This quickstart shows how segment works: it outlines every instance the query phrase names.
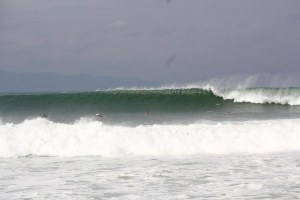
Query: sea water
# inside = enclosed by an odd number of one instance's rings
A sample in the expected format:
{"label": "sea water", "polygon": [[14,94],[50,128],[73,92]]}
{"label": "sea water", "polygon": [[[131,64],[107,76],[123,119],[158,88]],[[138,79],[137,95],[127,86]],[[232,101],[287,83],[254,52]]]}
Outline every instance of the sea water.
{"label": "sea water", "polygon": [[[208,89],[195,88],[183,89],[133,90],[114,90],[83,93],[25,94],[1,94],[0,99],[0,199],[295,199],[300,198],[300,88],[254,88],[234,90],[212,88]],[[102,117],[97,117],[95,113],[101,113]]]}
{"label": "sea water", "polygon": [[295,152],[287,153],[259,154],[226,154],[222,155],[208,154],[181,156],[156,156],[105,158],[95,156],[73,157],[25,157],[5,159],[1,159],[0,164],[1,179],[0,180],[0,199],[296,199],[300,198],[300,164],[299,153]]}

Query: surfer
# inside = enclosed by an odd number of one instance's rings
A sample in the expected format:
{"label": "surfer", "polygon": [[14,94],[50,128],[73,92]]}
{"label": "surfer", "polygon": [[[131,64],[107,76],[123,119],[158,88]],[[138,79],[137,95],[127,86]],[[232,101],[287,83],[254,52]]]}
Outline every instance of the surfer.
{"label": "surfer", "polygon": [[102,117],[104,116],[99,113],[97,113],[96,116],[98,120],[102,118],[104,118]]}
{"label": "surfer", "polygon": [[44,115],[43,113],[42,118],[47,118],[48,117],[45,113]]}

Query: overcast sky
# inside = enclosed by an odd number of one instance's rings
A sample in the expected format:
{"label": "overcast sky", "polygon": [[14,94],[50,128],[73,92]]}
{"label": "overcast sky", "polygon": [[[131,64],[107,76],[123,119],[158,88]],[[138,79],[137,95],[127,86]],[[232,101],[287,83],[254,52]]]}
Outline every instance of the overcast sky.
{"label": "overcast sky", "polygon": [[83,73],[104,76],[130,78],[136,78],[153,81],[172,82],[191,82],[225,75],[271,73],[277,74],[286,73],[300,75],[300,0],[167,0],[0,0],[0,70],[19,72],[56,72],[62,74],[76,74]]}

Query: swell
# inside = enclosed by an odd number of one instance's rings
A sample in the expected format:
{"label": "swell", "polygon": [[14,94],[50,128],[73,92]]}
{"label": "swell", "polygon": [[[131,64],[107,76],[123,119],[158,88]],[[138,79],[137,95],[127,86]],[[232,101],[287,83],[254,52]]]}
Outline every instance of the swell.
{"label": "swell", "polygon": [[19,124],[13,124],[9,123],[0,125],[0,157],[14,157],[34,155],[39,156],[98,156],[107,157],[146,156],[185,155],[191,155],[207,153],[212,154],[253,153],[266,153],[286,151],[300,151],[300,146],[299,142],[300,137],[299,133],[300,123],[299,119],[287,120],[273,120],[238,122],[202,122],[186,125],[182,124],[164,125],[143,125],[134,127],[122,126],[109,126],[96,121],[90,121],[82,120],[72,124],[55,123],[46,119],[36,118],[38,119],[27,120]]}

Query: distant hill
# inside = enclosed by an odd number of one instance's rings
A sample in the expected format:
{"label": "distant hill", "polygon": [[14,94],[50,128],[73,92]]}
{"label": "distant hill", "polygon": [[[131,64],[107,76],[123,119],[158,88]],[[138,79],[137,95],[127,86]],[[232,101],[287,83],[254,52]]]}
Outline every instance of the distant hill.
{"label": "distant hill", "polygon": [[135,79],[128,79],[107,77],[95,76],[84,74],[76,75],[72,76],[66,75],[62,75],[55,73],[15,73],[3,71],[0,71],[0,92],[49,92],[78,91],[94,91],[98,89],[106,89],[120,87],[138,87],[157,86],[158,83],[146,81]]}

